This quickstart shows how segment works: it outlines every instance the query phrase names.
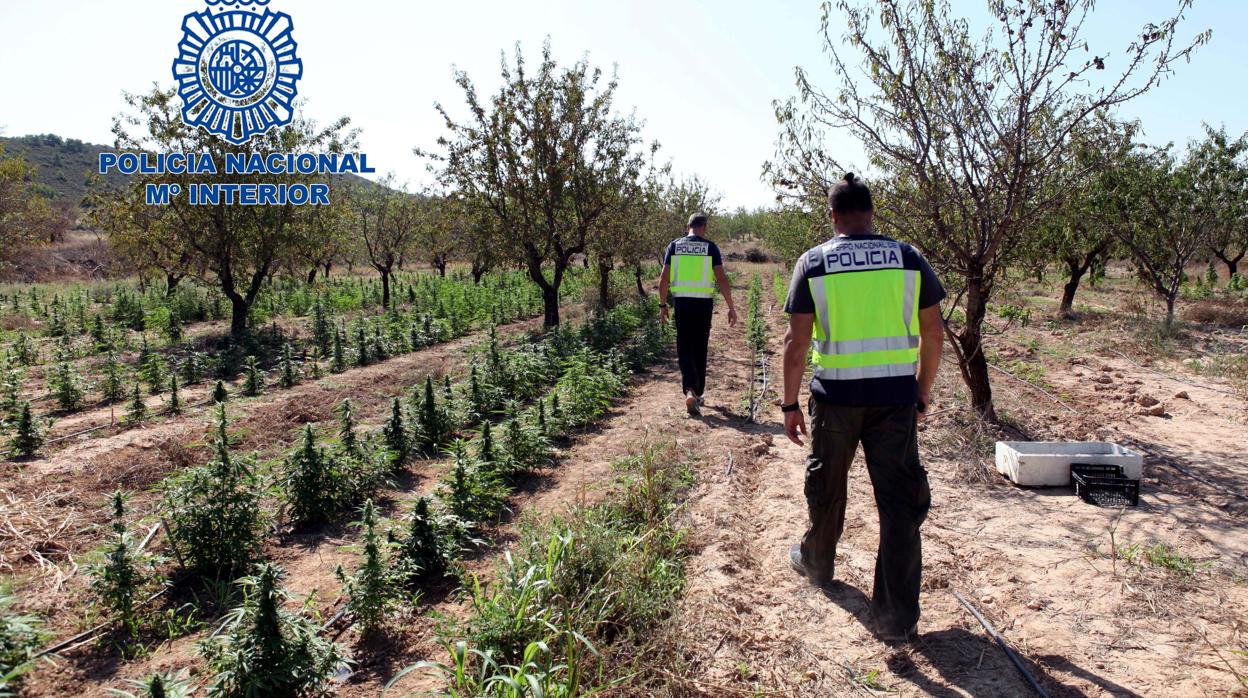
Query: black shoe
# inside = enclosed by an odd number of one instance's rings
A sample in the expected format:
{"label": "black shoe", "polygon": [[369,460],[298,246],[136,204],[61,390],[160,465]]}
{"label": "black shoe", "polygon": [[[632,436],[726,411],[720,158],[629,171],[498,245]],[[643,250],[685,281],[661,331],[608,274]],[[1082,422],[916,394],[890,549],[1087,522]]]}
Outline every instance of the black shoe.
{"label": "black shoe", "polygon": [[791,568],[800,575],[807,578],[811,584],[826,589],[833,585],[833,579],[814,576],[808,571],[802,559],[801,548],[801,544],[793,544],[789,550],[789,559]]}
{"label": "black shoe", "polygon": [[908,642],[918,637],[917,622],[904,630],[885,630],[877,629],[876,633],[876,637],[883,642],[887,644],[899,644]]}

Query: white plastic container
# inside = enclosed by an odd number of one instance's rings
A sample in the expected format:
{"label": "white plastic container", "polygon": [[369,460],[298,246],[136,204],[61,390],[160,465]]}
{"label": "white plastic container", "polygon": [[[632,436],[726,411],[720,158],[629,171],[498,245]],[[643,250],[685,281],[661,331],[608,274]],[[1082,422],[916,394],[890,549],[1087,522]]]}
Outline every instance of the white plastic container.
{"label": "white plastic container", "polygon": [[1072,463],[1107,464],[1121,465],[1125,477],[1139,480],[1142,475],[1142,455],[1115,443],[1103,442],[1000,442],[996,442],[996,465],[998,472],[1005,475],[1016,484],[1024,486],[1071,486],[1070,467]]}

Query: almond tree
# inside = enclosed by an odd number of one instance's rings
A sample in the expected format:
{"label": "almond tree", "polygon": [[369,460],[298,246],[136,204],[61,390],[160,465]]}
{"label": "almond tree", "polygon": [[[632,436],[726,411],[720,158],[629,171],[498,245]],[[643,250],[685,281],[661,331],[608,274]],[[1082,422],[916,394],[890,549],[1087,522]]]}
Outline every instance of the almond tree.
{"label": "almond tree", "polygon": [[483,102],[468,74],[457,70],[454,78],[463,92],[469,116],[460,121],[439,103],[436,107],[444,119],[447,133],[438,139],[439,153],[416,152],[430,159],[442,182],[488,210],[499,227],[498,248],[514,254],[543,293],[545,326],[559,324],[559,289],[574,257],[586,253],[590,232],[618,201],[618,192],[639,177],[645,162],[639,124],[634,117],[617,114],[614,103],[617,81],[614,76],[604,81],[603,73],[583,59],[564,69],[556,64],[547,41],[536,69],[531,73],[518,46],[513,66],[504,57],[501,73],[503,85],[495,95]]}
{"label": "almond tree", "polygon": [[29,224],[32,211],[42,200],[35,192],[31,185],[36,170],[19,157],[4,157],[4,149],[0,146],[0,265],[13,257],[26,245],[35,241],[35,227]]}
{"label": "almond tree", "polygon": [[[1020,243],[1063,198],[1055,184],[1072,132],[1096,113],[1124,103],[1154,87],[1209,34],[1203,32],[1190,43],[1177,42],[1177,28],[1191,1],[1182,0],[1177,15],[1144,26],[1126,51],[1113,54],[1091,47],[1082,32],[1095,0],[987,0],[994,27],[976,36],[945,0],[838,0],[823,4],[822,35],[836,80],[832,89],[816,85],[805,69],[796,69],[800,98],[775,105],[782,131],[775,160],[764,167],[782,198],[800,200],[813,210],[821,210],[831,184],[853,168],[823,148],[826,129],[842,129],[861,142],[878,181],[877,217],[884,231],[916,243],[942,275],[954,298],[947,305],[946,327],[974,408],[984,417],[995,421],[988,367],[982,348],[983,326],[997,281],[1023,248]],[[831,33],[844,26],[844,43]]]}
{"label": "almond tree", "polygon": [[399,267],[419,237],[427,217],[427,204],[405,191],[396,188],[391,174],[373,186],[356,186],[351,188],[349,195],[352,204],[354,221],[368,261],[381,277],[383,290],[383,307],[391,308],[391,284],[394,270]]}
{"label": "almond tree", "polygon": [[[188,268],[213,280],[231,304],[231,338],[239,341],[247,332],[247,317],[265,282],[297,255],[308,206],[282,205],[258,206],[228,205],[223,197],[218,205],[191,205],[186,194],[194,183],[332,183],[331,179],[317,175],[225,174],[224,165],[226,152],[345,152],[355,150],[357,135],[344,117],[323,128],[299,115],[288,125],[257,136],[244,146],[236,146],[204,130],[184,124],[175,91],[156,89],[147,94],[125,96],[130,112],[114,118],[115,149],[128,152],[165,153],[210,153],[220,170],[218,174],[140,174],[129,177],[127,186],[110,196],[133,211],[145,206],[146,184],[178,184],[183,194],[172,199],[159,216],[159,224],[138,231],[147,245],[156,246],[151,237],[165,237],[171,253],[159,261],[179,262],[183,250],[189,255]],[[109,229],[110,238],[124,229],[119,226]]]}
{"label": "almond tree", "polygon": [[1204,189],[1214,174],[1209,170],[1210,163],[1202,157],[1201,146],[1194,144],[1192,151],[1184,161],[1178,161],[1170,146],[1160,149],[1139,148],[1113,163],[1107,174],[1108,190],[1104,220],[1132,256],[1139,278],[1163,300],[1167,309],[1165,328],[1167,332],[1173,328],[1176,302],[1186,277],[1185,269],[1198,253],[1208,249],[1211,227],[1217,216]]}
{"label": "almond tree", "polygon": [[1203,177],[1200,182],[1201,200],[1210,207],[1213,218],[1210,227],[1212,254],[1226,265],[1229,275],[1237,275],[1239,263],[1248,255],[1248,156],[1248,132],[1232,139],[1223,127],[1216,130],[1206,125],[1206,138],[1194,151],[1195,158],[1201,163]]}

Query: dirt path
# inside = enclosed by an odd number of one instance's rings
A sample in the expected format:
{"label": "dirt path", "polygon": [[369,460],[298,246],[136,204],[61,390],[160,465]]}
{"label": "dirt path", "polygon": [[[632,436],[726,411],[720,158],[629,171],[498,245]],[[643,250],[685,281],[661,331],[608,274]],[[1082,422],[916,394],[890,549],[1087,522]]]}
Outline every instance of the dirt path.
{"label": "dirt path", "polygon": [[[770,690],[782,695],[845,695],[886,688],[907,695],[1028,695],[1024,681],[951,594],[955,588],[969,597],[1030,661],[1030,669],[1052,695],[1223,695],[1238,685],[1225,660],[1242,645],[1243,619],[1248,611],[1242,552],[1248,537],[1238,516],[1200,497],[1156,486],[1173,478],[1152,468],[1140,508],[1126,511],[1116,533],[1119,545],[1166,543],[1199,561],[1215,565],[1214,572],[1184,578],[1110,559],[1108,531],[1116,512],[1085,505],[1065,490],[1022,490],[1003,483],[967,484],[959,480],[957,459],[932,453],[949,421],[938,421],[925,429],[920,442],[933,488],[933,508],[924,529],[925,567],[919,640],[907,646],[889,647],[872,637],[868,608],[879,527],[861,456],[853,468],[846,530],[837,559],[841,585],[826,594],[809,586],[787,568],[787,549],[806,526],[803,450],[778,436],[773,449],[756,462],[739,465],[733,478],[710,482],[694,509],[695,537],[706,544],[692,561],[680,626],[689,669],[682,688],[707,696]],[[1213,419],[1197,405],[1212,397],[1192,391],[1192,406],[1182,401],[1165,431],[1117,406],[1111,409],[1123,431],[1169,445],[1171,452],[1199,463],[1214,445],[1242,439],[1242,425]],[[1047,412],[1035,393],[1012,391],[997,384],[1002,405]],[[1054,433],[1086,431],[1089,425],[1069,416],[1050,419]],[[946,371],[938,388],[938,399],[948,408],[957,379]],[[1203,424],[1202,436],[1189,441],[1174,438],[1184,424]],[[1135,379],[1120,366],[1124,383]],[[779,430],[773,414],[767,427]]]}

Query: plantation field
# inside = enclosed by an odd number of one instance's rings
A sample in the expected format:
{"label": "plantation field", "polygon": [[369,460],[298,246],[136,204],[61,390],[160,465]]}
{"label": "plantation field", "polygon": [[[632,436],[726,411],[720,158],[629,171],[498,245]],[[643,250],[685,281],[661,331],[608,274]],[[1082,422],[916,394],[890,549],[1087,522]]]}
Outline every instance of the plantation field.
{"label": "plantation field", "polygon": [[[45,648],[112,617],[100,596],[99,568],[112,540],[110,492],[122,488],[129,550],[156,530],[135,563],[146,577],[132,626],[87,635],[35,664],[21,688],[25,695],[103,695],[158,672],[201,688],[238,677],[261,598],[273,598],[288,616],[285,634],[309,639],[333,695],[417,694],[456,687],[472,695],[483,689],[472,675],[539,675],[552,686],[606,687],[611,695],[848,695],[861,693],[1023,695],[1024,681],[952,594],[969,597],[1016,648],[1050,695],[1214,695],[1235,691],[1248,664],[1240,652],[1248,601],[1248,536],[1243,525],[1248,468],[1238,456],[1245,427],[1244,330],[1207,320],[1239,312],[1234,299],[1192,299],[1181,306],[1193,318],[1177,336],[1158,338],[1128,279],[1117,274],[1081,294],[1076,321],[1054,320],[1051,284],[1018,280],[994,322],[1005,330],[987,341],[1003,427],[986,427],[967,408],[956,366],[947,362],[919,443],[933,486],[933,510],[925,527],[924,614],[915,643],[892,647],[873,638],[866,609],[878,530],[864,470],[855,465],[837,588],[820,593],[787,569],[787,547],[805,528],[804,451],[783,439],[774,400],[785,319],[771,291],[787,273],[771,265],[737,264],[733,275],[744,323],[730,331],[719,307],[711,343],[712,387],[703,419],[690,419],[678,399],[679,373],[653,306],[625,303],[607,315],[582,311],[573,285],[564,330],[542,337],[537,303],[496,318],[480,314],[451,331],[358,359],[369,338],[316,359],[315,310],[292,299],[274,303],[266,326],[299,356],[297,381],[284,388],[282,348],[264,365],[259,393],[248,397],[248,371],[221,380],[230,395],[221,408],[203,406],[216,381],[185,388],[183,414],[156,415],[171,395],[143,395],[151,416],[112,425],[107,405],[60,412],[52,436],[103,425],[5,463],[2,552],[16,610],[42,619]],[[1066,489],[1016,489],[990,469],[996,438],[1110,439],[1148,453],[1140,507],[1121,511],[1085,505]],[[24,397],[44,388],[35,377],[65,344],[83,347],[69,360],[89,380],[98,360],[88,332],[48,338],[43,289],[18,289],[5,341],[25,333],[40,353],[20,385]],[[177,365],[199,340],[222,332],[210,318],[188,321],[178,343],[151,330],[117,329],[118,344],[151,334],[150,349]],[[377,315],[364,300],[334,308],[334,327],[383,327],[396,314],[421,328],[428,304],[417,296],[398,310]],[[236,526],[203,529],[206,502],[230,501]],[[266,560],[246,595],[227,581],[250,560]],[[91,288],[58,301],[73,316]],[[1143,414],[1147,396],[1160,401],[1162,416]],[[87,316],[118,304],[91,300]],[[412,275],[412,287],[443,282]],[[455,680],[456,656],[470,672]],[[119,361],[136,364],[133,347]]]}

